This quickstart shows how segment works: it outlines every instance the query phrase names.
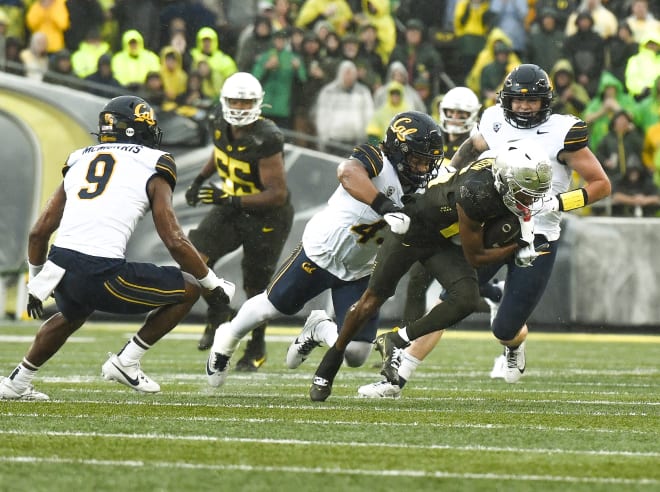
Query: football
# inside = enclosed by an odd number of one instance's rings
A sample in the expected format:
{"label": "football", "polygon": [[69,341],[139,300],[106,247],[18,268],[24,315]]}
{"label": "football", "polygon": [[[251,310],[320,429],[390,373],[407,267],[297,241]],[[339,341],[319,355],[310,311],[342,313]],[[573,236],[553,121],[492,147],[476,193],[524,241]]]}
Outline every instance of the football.
{"label": "football", "polygon": [[483,240],[485,248],[490,248],[501,247],[516,242],[520,237],[521,232],[520,227],[519,218],[511,213],[503,216],[497,217],[485,223],[483,227]]}

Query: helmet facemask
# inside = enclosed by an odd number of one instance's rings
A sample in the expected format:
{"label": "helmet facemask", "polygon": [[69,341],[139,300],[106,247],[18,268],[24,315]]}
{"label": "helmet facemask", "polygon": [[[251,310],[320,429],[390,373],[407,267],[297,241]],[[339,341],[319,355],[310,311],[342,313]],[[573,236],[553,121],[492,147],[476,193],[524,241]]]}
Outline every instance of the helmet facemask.
{"label": "helmet facemask", "polygon": [[[258,80],[250,74],[245,72],[238,72],[227,79],[224,84],[221,93],[222,114],[225,121],[231,125],[238,126],[245,126],[250,124],[257,120],[260,116],[264,96],[264,92]],[[237,105],[241,107],[231,107]]]}
{"label": "helmet facemask", "polygon": [[[476,123],[481,106],[476,95],[468,87],[456,87],[447,92],[440,103],[439,108],[439,118],[440,126],[445,133],[452,134],[462,134],[469,133],[473,128]],[[456,115],[460,110],[464,115]]]}
{"label": "helmet facemask", "polygon": [[[552,111],[550,106],[552,101],[553,94],[550,80],[546,72],[536,65],[530,64],[523,64],[512,71],[505,79],[502,90],[499,94],[499,101],[503,109],[505,120],[516,128],[533,128],[543,123],[549,118]],[[524,99],[527,98],[541,100],[541,105],[538,111],[528,113],[514,112],[512,105],[514,99]]]}

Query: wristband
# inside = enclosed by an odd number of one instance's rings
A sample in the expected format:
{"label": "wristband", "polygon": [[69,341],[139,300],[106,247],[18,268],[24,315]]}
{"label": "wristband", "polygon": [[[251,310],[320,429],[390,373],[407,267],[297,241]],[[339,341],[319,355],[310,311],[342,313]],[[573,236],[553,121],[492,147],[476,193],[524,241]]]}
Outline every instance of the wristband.
{"label": "wristband", "polygon": [[41,271],[44,265],[43,264],[39,265],[35,265],[31,264],[28,260],[28,264],[29,280],[30,280],[37,276]]}
{"label": "wristband", "polygon": [[219,285],[219,280],[213,270],[209,268],[208,274],[204,277],[198,280],[201,286],[208,290],[212,290]]}
{"label": "wristband", "polygon": [[231,195],[229,200],[230,204],[236,209],[241,209],[242,207],[242,200],[240,196]]}
{"label": "wristband", "polygon": [[557,197],[559,205],[559,211],[568,211],[580,208],[585,206],[588,202],[588,196],[585,188],[581,188],[567,192],[558,194]]}
{"label": "wristband", "polygon": [[380,215],[383,216],[387,213],[397,212],[402,209],[396,205],[396,204],[383,193],[379,192],[375,199],[374,199],[370,205],[371,208]]}

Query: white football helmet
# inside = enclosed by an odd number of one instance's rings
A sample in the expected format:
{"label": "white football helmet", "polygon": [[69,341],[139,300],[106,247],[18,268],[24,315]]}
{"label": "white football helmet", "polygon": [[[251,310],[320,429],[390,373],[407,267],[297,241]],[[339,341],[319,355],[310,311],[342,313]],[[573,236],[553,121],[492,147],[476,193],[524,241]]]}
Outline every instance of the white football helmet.
{"label": "white football helmet", "polygon": [[[264,96],[264,91],[258,79],[251,74],[246,72],[237,72],[226,79],[222,88],[220,98],[222,106],[223,117],[229,124],[237,126],[243,126],[251,124],[259,118]],[[234,99],[245,100],[249,100],[253,103],[250,108],[232,108],[229,101]]]}
{"label": "white football helmet", "polygon": [[[466,87],[455,87],[447,92],[441,101],[439,107],[439,118],[440,126],[444,132],[451,134],[460,134],[469,133],[476,123],[481,105],[477,97],[473,91]],[[464,118],[457,118],[447,113],[448,109],[468,113],[468,117]]]}
{"label": "white football helmet", "polygon": [[515,214],[519,216],[528,216],[540,211],[538,207],[532,208],[535,203],[542,199],[551,188],[552,182],[552,167],[549,157],[540,149],[522,140],[505,145],[497,154],[492,169],[495,180],[495,187],[502,196],[504,204]]}

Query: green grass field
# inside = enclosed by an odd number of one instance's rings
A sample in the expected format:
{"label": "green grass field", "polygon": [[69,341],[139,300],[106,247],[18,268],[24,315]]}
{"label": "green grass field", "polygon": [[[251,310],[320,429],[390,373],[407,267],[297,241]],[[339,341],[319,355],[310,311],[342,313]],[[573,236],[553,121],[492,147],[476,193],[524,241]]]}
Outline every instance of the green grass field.
{"label": "green grass field", "polygon": [[[520,384],[510,385],[487,377],[498,348],[488,332],[449,332],[433,354],[423,363],[399,400],[371,400],[357,397],[356,387],[377,380],[379,356],[375,352],[367,365],[358,369],[342,368],[331,396],[325,403],[312,403],[307,396],[311,378],[324,349],[317,349],[297,371],[288,370],[283,363],[286,349],[297,330],[276,327],[268,330],[269,360],[257,374],[231,372],[225,386],[216,391],[208,388],[203,369],[207,354],[196,350],[200,325],[180,326],[144,357],[143,370],[162,385],[161,394],[146,396],[100,378],[100,367],[110,351],[117,352],[138,325],[92,324],[83,327],[38,374],[34,387],[50,395],[51,402],[0,402],[0,491],[322,491],[630,491],[660,491],[660,336],[630,336],[532,333],[528,340],[528,369]],[[26,322],[0,326],[0,374],[7,375],[23,357],[38,324]]]}

